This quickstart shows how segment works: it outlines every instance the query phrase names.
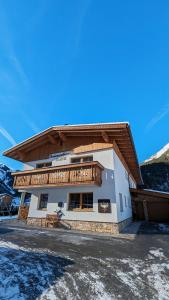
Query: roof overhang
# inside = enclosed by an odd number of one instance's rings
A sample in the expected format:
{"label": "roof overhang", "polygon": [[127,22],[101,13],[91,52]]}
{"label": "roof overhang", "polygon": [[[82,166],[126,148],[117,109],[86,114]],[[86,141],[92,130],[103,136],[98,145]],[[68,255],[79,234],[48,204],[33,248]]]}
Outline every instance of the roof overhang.
{"label": "roof overhang", "polygon": [[115,141],[127,164],[129,168],[131,173],[138,184],[142,184],[142,180],[139,166],[135,148],[129,124],[130,123],[124,122],[120,123],[111,123],[95,124],[75,125],[71,125],[57,126],[51,127],[44,131],[30,138],[7,150],[3,153],[4,155],[17,160],[24,162],[24,153],[30,151],[36,147],[42,146],[47,143],[56,144],[60,139],[63,143],[72,137],[98,137],[102,138],[103,142]]}
{"label": "roof overhang", "polygon": [[130,190],[131,194],[136,195],[150,196],[158,198],[164,198],[169,199],[169,193],[155,190],[145,189],[138,189],[130,188]]}

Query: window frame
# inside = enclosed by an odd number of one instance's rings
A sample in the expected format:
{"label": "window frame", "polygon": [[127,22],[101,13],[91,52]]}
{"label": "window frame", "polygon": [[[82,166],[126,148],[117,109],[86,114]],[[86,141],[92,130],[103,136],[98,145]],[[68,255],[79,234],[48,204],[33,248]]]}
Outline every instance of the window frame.
{"label": "window frame", "polygon": [[[43,163],[36,163],[36,169],[45,168],[51,167],[52,166],[52,162],[45,162]],[[44,166],[41,166],[42,165]],[[40,166],[40,167],[39,168],[39,166]]]}
{"label": "window frame", "polygon": [[122,193],[119,193],[119,200],[120,208],[120,212],[123,213],[124,211],[123,198],[123,197]]}
{"label": "window frame", "polygon": [[[79,156],[73,157],[71,159],[71,163],[74,164],[80,163],[91,162],[93,161],[93,155],[86,155],[88,156],[83,156],[77,157]],[[84,159],[88,159],[86,158],[90,158],[92,159],[87,161],[85,160],[84,162]],[[76,159],[80,161],[76,162],[73,162],[73,160],[77,160]]]}
{"label": "window frame", "polygon": [[[68,204],[67,209],[68,211],[77,212],[93,212],[93,193],[91,192],[84,192],[80,193],[69,193],[68,200]],[[79,203],[80,201],[79,205],[80,204],[78,208],[70,208],[71,196],[72,195],[74,195],[75,194],[79,195]],[[86,208],[88,207],[83,207],[84,203],[84,198],[83,200],[84,195],[88,195],[88,194],[92,195],[92,207],[88,208],[90,207]]]}
{"label": "window frame", "polygon": [[[41,193],[39,196],[38,210],[45,211],[47,210],[47,207],[49,198],[49,194],[47,193]],[[41,203],[42,199],[40,198],[44,195],[47,195],[46,207],[41,207]],[[44,202],[46,201],[44,200],[43,200]]]}
{"label": "window frame", "polygon": [[127,208],[128,207],[127,202],[127,197],[128,196],[124,195],[125,207]]}

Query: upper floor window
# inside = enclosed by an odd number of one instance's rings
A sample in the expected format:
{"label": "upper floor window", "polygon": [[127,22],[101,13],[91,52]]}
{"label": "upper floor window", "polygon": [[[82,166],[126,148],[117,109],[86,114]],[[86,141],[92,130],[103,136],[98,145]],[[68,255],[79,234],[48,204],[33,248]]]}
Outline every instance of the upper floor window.
{"label": "upper floor window", "polygon": [[93,156],[85,156],[83,157],[75,157],[71,159],[71,163],[80,163],[93,161]]}
{"label": "upper floor window", "polygon": [[36,164],[36,168],[52,167],[50,166],[52,166],[52,162],[43,162],[45,163],[40,163]]}

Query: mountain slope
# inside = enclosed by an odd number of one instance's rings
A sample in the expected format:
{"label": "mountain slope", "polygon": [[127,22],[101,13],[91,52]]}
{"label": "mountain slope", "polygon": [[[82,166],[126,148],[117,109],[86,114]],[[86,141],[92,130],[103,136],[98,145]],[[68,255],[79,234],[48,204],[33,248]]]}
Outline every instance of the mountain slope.
{"label": "mountain slope", "polygon": [[153,163],[161,163],[159,162],[165,163],[169,163],[169,143],[167,144],[155,154],[153,155],[148,159],[143,162],[143,165]]}
{"label": "mountain slope", "polygon": [[148,159],[143,162],[140,167],[142,176],[145,186],[145,188],[162,191],[165,192],[169,192],[169,143],[166,145],[159,151]]}
{"label": "mountain slope", "polygon": [[13,183],[13,179],[11,175],[11,171],[6,165],[2,164],[0,164],[0,194],[6,193],[12,196],[16,195],[15,194],[15,192],[12,187]]}

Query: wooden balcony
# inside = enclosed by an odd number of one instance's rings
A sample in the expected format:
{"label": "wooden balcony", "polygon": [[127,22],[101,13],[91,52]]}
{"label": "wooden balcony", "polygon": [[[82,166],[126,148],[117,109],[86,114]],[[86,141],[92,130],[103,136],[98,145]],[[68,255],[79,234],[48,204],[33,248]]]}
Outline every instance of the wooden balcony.
{"label": "wooden balcony", "polygon": [[14,177],[14,182],[13,187],[16,189],[24,189],[31,188],[50,187],[70,186],[83,185],[96,185],[100,186],[102,183],[102,174],[103,166],[99,162],[95,161],[93,162],[81,163],[77,164],[73,164],[61,166],[44,168],[18,172],[13,172],[12,174]]}

